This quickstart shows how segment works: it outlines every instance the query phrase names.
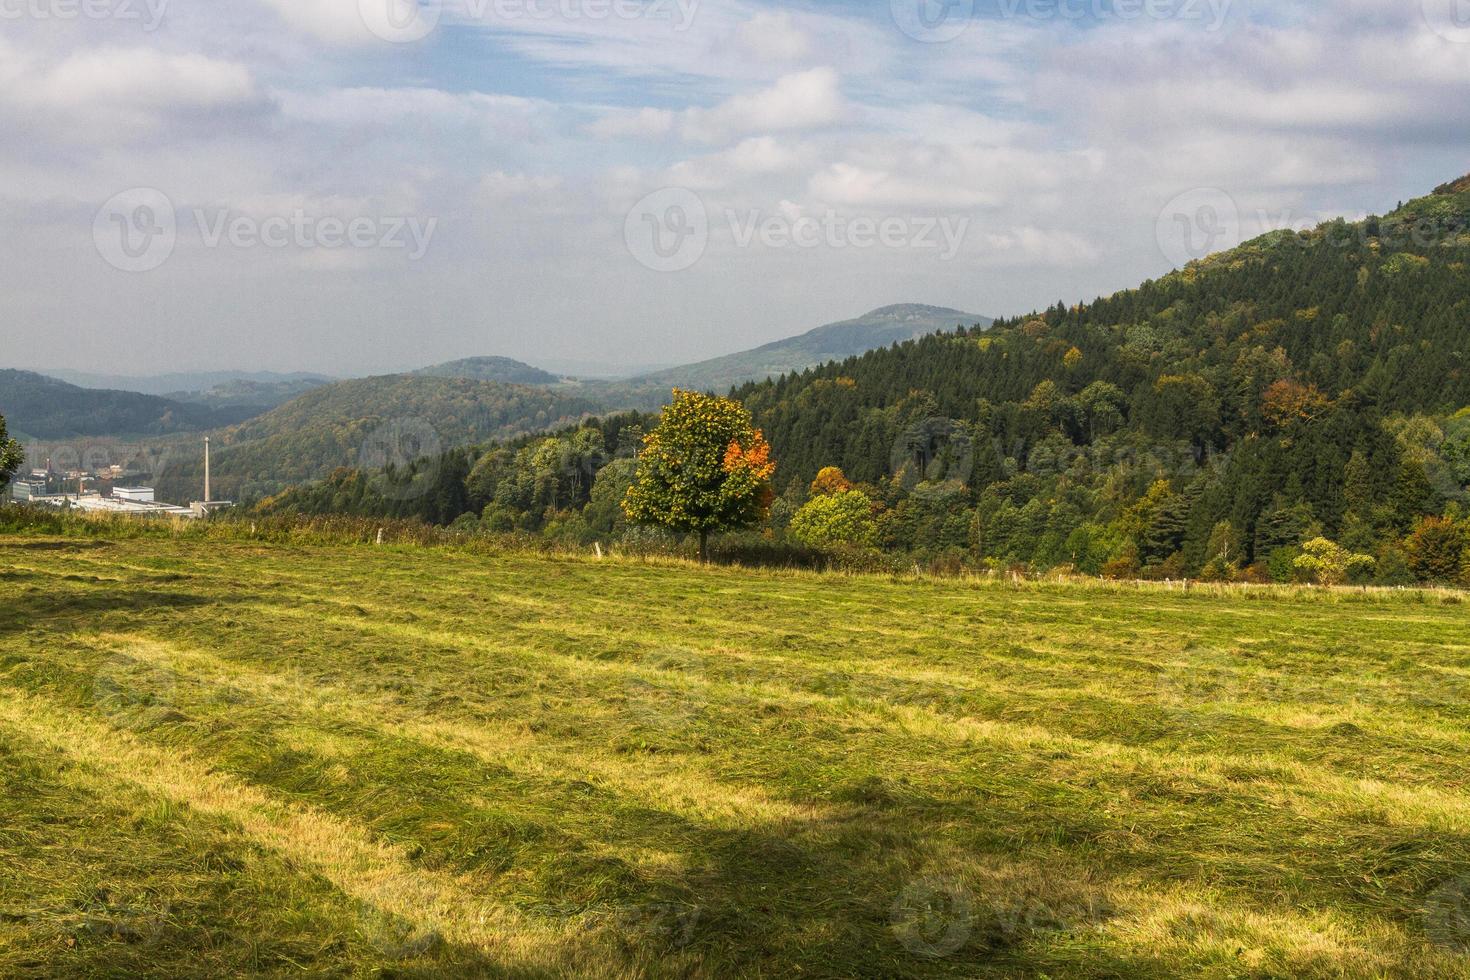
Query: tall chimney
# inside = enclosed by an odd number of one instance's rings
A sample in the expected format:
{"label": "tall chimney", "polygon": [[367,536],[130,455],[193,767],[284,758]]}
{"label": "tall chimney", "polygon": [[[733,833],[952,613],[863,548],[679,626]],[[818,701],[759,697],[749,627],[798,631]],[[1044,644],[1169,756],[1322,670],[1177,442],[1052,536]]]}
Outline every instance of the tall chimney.
{"label": "tall chimney", "polygon": [[210,439],[206,435],[205,440],[204,479],[204,502],[207,503],[212,500],[210,482]]}

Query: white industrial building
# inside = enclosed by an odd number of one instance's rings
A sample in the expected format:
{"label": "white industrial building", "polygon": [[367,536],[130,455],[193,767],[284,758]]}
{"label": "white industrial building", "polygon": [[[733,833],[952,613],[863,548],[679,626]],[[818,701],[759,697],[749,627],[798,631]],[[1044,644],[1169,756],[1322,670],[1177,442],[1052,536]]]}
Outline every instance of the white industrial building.
{"label": "white industrial building", "polygon": [[87,489],[86,482],[96,482],[92,476],[82,471],[69,471],[66,476],[67,482],[76,492],[49,495],[44,470],[34,471],[42,477],[15,481],[11,488],[11,498],[18,502],[52,506],[63,509],[75,509],[83,512],[185,518],[202,518],[232,506],[232,502],[212,500],[210,490],[210,458],[209,439],[205,438],[205,499],[184,507],[158,502],[154,487],[113,487],[110,497]]}

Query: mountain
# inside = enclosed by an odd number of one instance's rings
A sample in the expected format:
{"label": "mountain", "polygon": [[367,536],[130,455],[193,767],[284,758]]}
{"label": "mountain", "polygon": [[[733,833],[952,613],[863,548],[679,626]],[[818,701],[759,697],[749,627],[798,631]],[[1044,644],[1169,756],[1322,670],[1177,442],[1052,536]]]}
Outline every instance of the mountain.
{"label": "mountain", "polygon": [[[278,408],[215,435],[212,471],[214,495],[226,499],[252,498],[275,493],[292,484],[324,476],[338,466],[406,464],[423,455],[494,439],[503,439],[575,422],[597,408],[592,402],[545,389],[465,379],[409,375],[393,375],[337,382],[318,388]],[[203,482],[202,463],[193,451],[177,453],[175,462],[160,477],[157,488],[161,499],[182,501],[198,495]]]}
{"label": "mountain", "polygon": [[98,374],[60,369],[43,371],[47,375],[84,388],[117,390],[170,397],[183,393],[194,394],[207,393],[216,388],[242,382],[265,386],[287,385],[305,382],[325,383],[333,379],[320,374],[297,372],[292,373],[227,371],[172,373],[144,376]]}
{"label": "mountain", "polygon": [[486,356],[457,360],[414,371],[413,375],[447,378],[455,378],[525,385],[556,384],[560,378],[538,368],[504,357]]}
{"label": "mountain", "polygon": [[681,387],[723,392],[742,384],[805,370],[832,360],[840,360],[876,348],[889,346],[939,331],[953,330],[959,326],[988,326],[992,319],[947,308],[905,303],[881,308],[854,319],[824,325],[801,335],[768,344],[746,351],[648,374],[630,380],[627,384],[666,388]]}
{"label": "mountain", "polygon": [[128,391],[85,388],[29,371],[0,370],[0,414],[6,418],[11,432],[35,439],[65,439],[94,436],[156,436],[198,431],[235,423],[255,413],[247,410],[194,404]]}

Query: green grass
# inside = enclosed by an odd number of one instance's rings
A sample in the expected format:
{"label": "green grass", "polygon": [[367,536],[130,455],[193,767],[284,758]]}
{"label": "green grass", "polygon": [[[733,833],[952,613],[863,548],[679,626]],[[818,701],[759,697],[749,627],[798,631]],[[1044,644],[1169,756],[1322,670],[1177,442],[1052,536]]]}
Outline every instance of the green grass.
{"label": "green grass", "polygon": [[1464,976],[1470,973],[1470,616],[1456,594],[1137,587],[827,576],[406,547],[295,546],[157,536],[91,540],[8,535],[0,549],[0,976],[243,975],[811,977],[996,976]]}

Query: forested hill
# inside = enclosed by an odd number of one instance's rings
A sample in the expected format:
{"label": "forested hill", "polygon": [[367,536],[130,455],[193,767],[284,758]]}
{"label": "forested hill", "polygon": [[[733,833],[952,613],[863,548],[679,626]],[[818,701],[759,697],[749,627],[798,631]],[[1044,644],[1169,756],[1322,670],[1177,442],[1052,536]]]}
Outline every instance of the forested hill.
{"label": "forested hill", "polygon": [[197,431],[240,421],[254,412],[233,406],[217,407],[188,403],[130,391],[83,388],[48,376],[20,370],[0,370],[0,414],[7,418],[13,434],[39,439],[67,439],[84,436],[154,436]]}
{"label": "forested hill", "polygon": [[1021,406],[1044,407],[1080,441],[1102,389],[1076,400],[1093,383],[1111,384],[1122,393],[1123,426],[1185,437],[1216,450],[1269,429],[1265,392],[1278,382],[1296,385],[1358,415],[1455,411],[1470,402],[1470,177],[1377,220],[1328,223],[1309,233],[1272,233],[1153,282],[1086,305],[998,322],[988,331],[935,335],[767,383],[748,385],[738,393],[762,420],[789,477],[806,478],[822,465],[839,464],[870,480],[887,473],[899,423],[925,413],[963,419],[990,418],[999,435],[1044,437],[1048,429],[1028,427]]}
{"label": "forested hill", "polygon": [[444,363],[411,372],[415,375],[488,381],[525,385],[548,385],[557,383],[560,379],[556,376],[527,364],[504,357],[494,356],[468,358]]}
{"label": "forested hill", "polygon": [[[250,498],[278,492],[286,486],[325,476],[339,466],[403,464],[415,458],[474,443],[503,439],[565,425],[593,412],[595,406],[581,399],[541,389],[467,379],[393,375],[338,382],[320,387],[280,407],[225,432],[216,441],[213,471],[215,495],[224,498]],[[203,481],[202,461],[187,453],[160,478],[158,488],[164,499],[183,500],[198,494]]]}

